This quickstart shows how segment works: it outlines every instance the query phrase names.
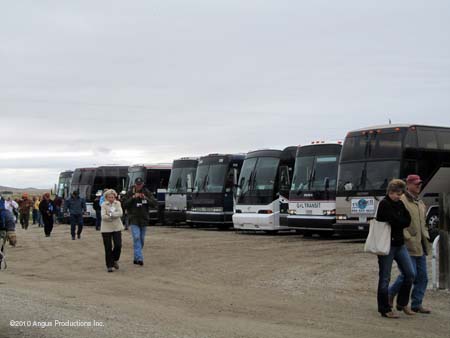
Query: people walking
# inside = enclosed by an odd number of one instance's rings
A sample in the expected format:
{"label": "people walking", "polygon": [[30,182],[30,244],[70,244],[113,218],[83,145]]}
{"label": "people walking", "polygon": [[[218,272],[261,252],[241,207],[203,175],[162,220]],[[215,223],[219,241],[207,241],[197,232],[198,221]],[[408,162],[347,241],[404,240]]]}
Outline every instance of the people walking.
{"label": "people walking", "polygon": [[121,232],[124,228],[121,219],[123,213],[121,205],[117,199],[117,194],[115,190],[111,189],[104,193],[105,200],[101,207],[101,228],[100,230],[102,235],[105,252],[105,260],[108,273],[109,272],[113,272],[113,267],[119,270],[119,266],[118,262],[121,254],[122,241]]}
{"label": "people walking", "polygon": [[42,227],[43,225],[42,213],[40,211],[39,207],[41,202],[41,198],[38,196],[39,197],[35,197],[33,208],[33,215],[35,211],[36,213],[36,221],[38,225],[38,227]]}
{"label": "people walking", "polygon": [[5,266],[4,255],[5,248],[4,245],[7,239],[11,245],[15,246],[17,241],[16,237],[15,228],[15,224],[13,215],[10,211],[6,209],[5,204],[5,200],[0,196],[0,270]]}
{"label": "people walking", "polygon": [[135,181],[133,186],[123,198],[123,205],[127,212],[133,240],[134,256],[134,264],[143,265],[144,258],[142,251],[144,245],[146,230],[146,228],[150,221],[149,212],[150,207],[157,208],[157,202],[150,191],[144,186],[144,182],[142,178],[138,177]]}
{"label": "people walking", "polygon": [[14,218],[14,224],[17,220],[17,219],[15,215],[17,214],[17,211],[19,207],[18,203],[10,197],[8,197],[5,202],[5,209],[9,211],[10,211]]}
{"label": "people walking", "polygon": [[95,210],[96,216],[96,230],[99,231],[101,226],[101,210],[100,199],[102,196],[102,192],[100,191],[99,190],[96,194],[96,196],[93,202],[93,209]]}
{"label": "people walking", "polygon": [[[404,231],[405,243],[409,254],[412,261],[412,265],[415,273],[415,279],[413,283],[411,298],[411,311],[427,314],[431,313],[431,310],[422,305],[428,283],[427,264],[426,256],[431,252],[430,238],[426,223],[426,208],[424,202],[419,197],[422,185],[422,181],[419,175],[408,175],[406,182],[406,191],[401,199],[411,216],[411,221],[409,225]],[[400,274],[389,290],[390,302],[393,303],[394,298],[398,293],[405,278],[404,274]]]}
{"label": "people walking", "polygon": [[55,196],[54,200],[53,201],[55,209],[55,214],[54,212],[55,217],[55,221],[60,224],[64,223],[63,222],[62,207],[63,203],[63,199],[59,196]]}
{"label": "people walking", "polygon": [[35,225],[37,223],[38,219],[39,206],[40,205],[36,204],[37,198],[38,197],[34,196],[32,198],[33,205],[32,214],[32,225]]}
{"label": "people walking", "polygon": [[54,216],[55,210],[54,203],[51,199],[50,196],[50,192],[49,194],[48,192],[43,195],[43,199],[40,203],[39,208],[40,213],[41,213],[44,226],[44,232],[46,237],[50,237],[53,228],[54,222]]}
{"label": "people walking", "polygon": [[407,228],[410,224],[411,220],[410,214],[401,200],[405,190],[405,183],[401,180],[395,179],[388,183],[387,194],[379,203],[376,219],[381,222],[387,222],[391,228],[391,242],[389,255],[384,256],[378,255],[379,273],[379,278],[377,296],[378,306],[378,310],[383,317],[392,318],[398,318],[397,314],[393,312],[392,306],[389,302],[388,292],[391,275],[392,263],[395,260],[404,277],[399,287],[397,299],[397,309],[408,315],[416,314],[408,308],[410,293],[412,285],[415,275],[412,263],[404,242],[403,229]]}
{"label": "people walking", "polygon": [[22,198],[19,203],[20,223],[23,229],[27,230],[29,225],[30,213],[32,206],[32,202],[28,197],[28,193],[23,193]]}
{"label": "people walking", "polygon": [[[76,239],[75,234],[77,237],[80,240],[83,227],[83,215],[86,211],[86,204],[84,199],[79,197],[78,191],[74,191],[71,196],[64,204],[64,209],[66,213],[68,212],[70,216],[71,232],[72,240]],[[78,226],[78,229],[75,228]]]}

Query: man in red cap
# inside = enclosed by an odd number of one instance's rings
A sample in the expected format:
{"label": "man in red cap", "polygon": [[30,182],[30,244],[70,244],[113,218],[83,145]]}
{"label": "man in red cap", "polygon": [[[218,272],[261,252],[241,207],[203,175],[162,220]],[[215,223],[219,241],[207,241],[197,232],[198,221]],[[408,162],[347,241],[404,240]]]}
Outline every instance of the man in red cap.
{"label": "man in red cap", "polygon": [[[406,180],[407,186],[407,190],[401,199],[409,212],[411,217],[411,222],[409,227],[404,229],[405,244],[411,258],[416,276],[413,286],[411,297],[411,310],[420,313],[428,314],[432,312],[423,306],[422,303],[427,287],[428,280],[427,271],[426,257],[431,251],[431,247],[429,241],[429,235],[426,223],[426,208],[424,202],[418,198],[423,184],[419,175],[409,175]],[[403,279],[403,274],[401,274],[389,289],[390,300],[391,302],[398,292]]]}

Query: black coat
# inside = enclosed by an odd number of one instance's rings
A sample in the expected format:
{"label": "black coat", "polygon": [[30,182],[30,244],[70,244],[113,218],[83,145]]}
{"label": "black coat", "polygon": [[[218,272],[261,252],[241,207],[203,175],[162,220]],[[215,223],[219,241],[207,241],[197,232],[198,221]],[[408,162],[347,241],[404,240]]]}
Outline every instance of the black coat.
{"label": "black coat", "polygon": [[411,219],[410,215],[408,211],[402,201],[395,202],[386,195],[384,199],[380,201],[379,205],[376,219],[381,222],[387,222],[391,227],[391,246],[400,246],[404,244],[404,240],[403,229],[408,227],[410,225]]}
{"label": "black coat", "polygon": [[145,226],[149,225],[150,218],[149,209],[158,207],[158,203],[151,193],[147,188],[143,187],[142,192],[145,197],[143,198],[134,198],[133,196],[136,192],[135,186],[122,198],[122,204],[123,208],[127,210],[130,225],[134,225]]}
{"label": "black coat", "polygon": [[54,204],[52,200],[48,200],[43,199],[40,203],[39,206],[39,210],[44,218],[51,218],[54,214],[55,208]]}

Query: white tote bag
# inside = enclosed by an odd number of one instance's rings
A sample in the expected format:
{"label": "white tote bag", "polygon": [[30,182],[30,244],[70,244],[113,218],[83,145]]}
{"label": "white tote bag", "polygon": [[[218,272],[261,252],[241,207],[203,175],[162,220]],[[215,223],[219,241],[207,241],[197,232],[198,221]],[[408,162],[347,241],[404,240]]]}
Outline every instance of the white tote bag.
{"label": "white tote bag", "polygon": [[381,222],[376,220],[376,216],[378,211],[378,207],[374,218],[370,222],[369,229],[369,233],[365,243],[364,250],[366,252],[378,255],[388,255],[390,251],[391,239],[391,228],[389,224],[385,222]]}

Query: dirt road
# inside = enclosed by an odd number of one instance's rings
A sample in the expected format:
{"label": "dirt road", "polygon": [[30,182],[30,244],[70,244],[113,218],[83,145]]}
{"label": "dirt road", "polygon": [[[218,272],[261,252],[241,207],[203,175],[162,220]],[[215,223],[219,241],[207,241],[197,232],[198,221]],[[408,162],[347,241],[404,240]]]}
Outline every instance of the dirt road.
{"label": "dirt road", "polygon": [[[124,244],[120,270],[108,274],[105,269],[103,248],[100,234],[92,228],[86,228],[81,240],[71,241],[67,225],[57,225],[51,238],[44,237],[42,228],[31,227],[28,231],[18,230],[19,245],[15,248],[8,247],[8,269],[0,272],[0,337],[184,337],[225,337],[266,338],[289,337],[408,337],[450,337],[450,293],[428,291],[425,302],[434,310],[432,315],[418,315],[413,318],[402,315],[400,320],[389,320],[381,318],[376,310],[377,263],[375,257],[362,253],[362,243],[350,240],[333,240],[305,239],[297,235],[270,236],[197,229],[154,227],[149,228],[145,250],[145,267],[132,265],[132,250],[129,232],[123,232]],[[88,326],[64,326],[69,321]]]}

